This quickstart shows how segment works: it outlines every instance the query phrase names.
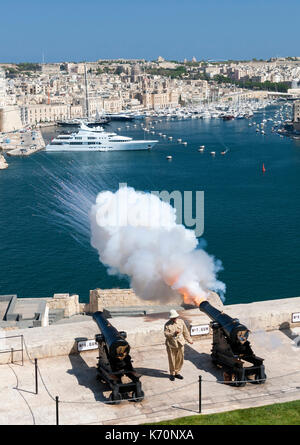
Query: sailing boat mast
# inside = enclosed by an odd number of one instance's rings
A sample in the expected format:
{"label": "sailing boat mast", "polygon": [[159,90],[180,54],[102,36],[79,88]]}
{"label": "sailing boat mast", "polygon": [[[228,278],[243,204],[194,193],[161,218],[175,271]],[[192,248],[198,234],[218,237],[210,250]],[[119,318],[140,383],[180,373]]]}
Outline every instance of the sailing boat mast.
{"label": "sailing boat mast", "polygon": [[89,117],[89,107],[88,92],[88,88],[87,75],[86,64],[84,64],[84,74],[85,82],[86,98],[86,115],[88,119]]}

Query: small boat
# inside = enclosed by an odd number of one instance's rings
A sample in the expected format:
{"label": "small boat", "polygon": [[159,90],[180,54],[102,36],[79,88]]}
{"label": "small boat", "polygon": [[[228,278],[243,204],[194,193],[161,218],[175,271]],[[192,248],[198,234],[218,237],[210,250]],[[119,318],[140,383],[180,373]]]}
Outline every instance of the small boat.
{"label": "small boat", "polygon": [[168,155],[170,156],[166,156],[167,161],[168,160],[172,160],[172,156]]}
{"label": "small boat", "polygon": [[183,145],[187,145],[187,142],[183,142]]}
{"label": "small boat", "polygon": [[215,156],[216,152],[214,151],[213,151],[209,153],[213,156]]}

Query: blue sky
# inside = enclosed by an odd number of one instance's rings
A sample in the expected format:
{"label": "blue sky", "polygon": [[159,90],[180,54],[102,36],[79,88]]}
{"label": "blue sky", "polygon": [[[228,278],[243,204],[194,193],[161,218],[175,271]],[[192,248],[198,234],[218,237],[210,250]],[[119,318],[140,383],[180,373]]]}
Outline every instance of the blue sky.
{"label": "blue sky", "polygon": [[0,30],[0,62],[19,62],[26,61],[41,62],[44,51],[45,62],[95,60],[102,58],[145,58],[149,60],[155,59],[160,55],[166,58],[179,60],[190,59],[194,56],[198,59],[233,59],[266,58],[274,56],[300,56],[300,0],[124,0],[50,0],[49,2],[40,0],[2,0],[1,5]]}

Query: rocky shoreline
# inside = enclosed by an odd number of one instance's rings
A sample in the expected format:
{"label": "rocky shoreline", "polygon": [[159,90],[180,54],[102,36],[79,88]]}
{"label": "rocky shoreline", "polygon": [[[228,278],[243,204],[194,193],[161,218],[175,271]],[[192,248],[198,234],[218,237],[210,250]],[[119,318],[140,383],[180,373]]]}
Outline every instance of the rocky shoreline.
{"label": "rocky shoreline", "polygon": [[0,169],[4,169],[8,168],[8,165],[5,158],[1,153],[0,156]]}

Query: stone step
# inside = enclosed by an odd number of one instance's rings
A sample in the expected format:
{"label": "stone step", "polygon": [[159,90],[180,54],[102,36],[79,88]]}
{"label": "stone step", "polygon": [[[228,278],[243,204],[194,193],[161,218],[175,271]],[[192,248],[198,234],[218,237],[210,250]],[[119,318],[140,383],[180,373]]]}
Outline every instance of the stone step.
{"label": "stone step", "polygon": [[126,317],[131,316],[143,316],[152,314],[169,313],[170,309],[174,309],[178,311],[182,311],[184,309],[180,306],[176,305],[167,305],[149,306],[145,305],[143,306],[129,306],[121,308],[122,307],[107,307],[103,309],[104,315],[108,318],[124,316]]}

